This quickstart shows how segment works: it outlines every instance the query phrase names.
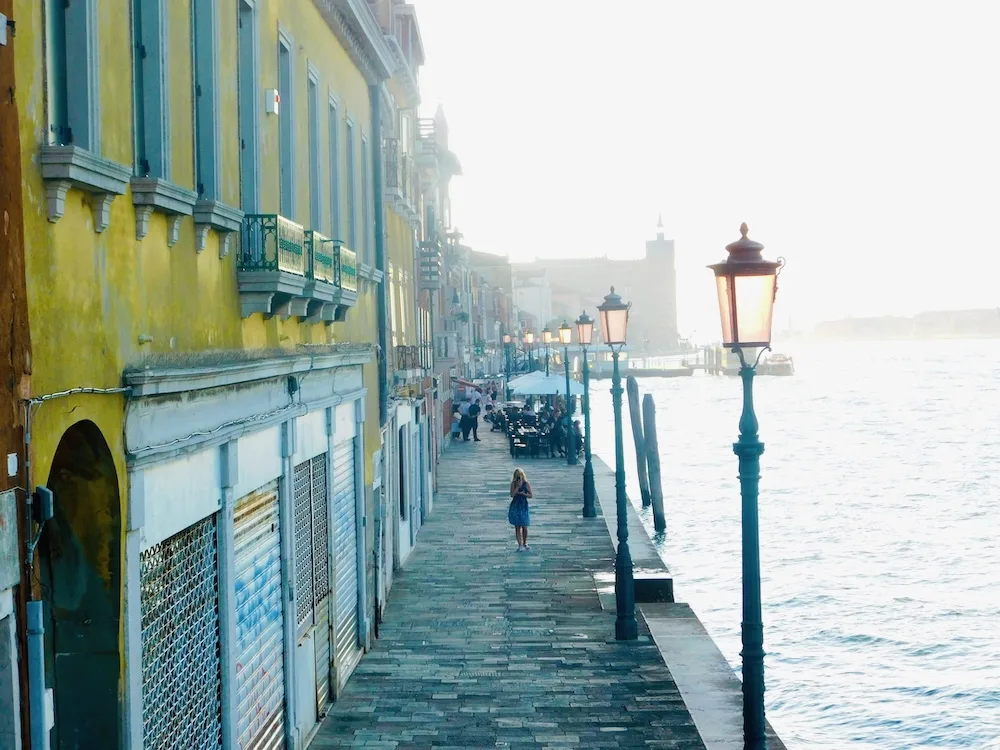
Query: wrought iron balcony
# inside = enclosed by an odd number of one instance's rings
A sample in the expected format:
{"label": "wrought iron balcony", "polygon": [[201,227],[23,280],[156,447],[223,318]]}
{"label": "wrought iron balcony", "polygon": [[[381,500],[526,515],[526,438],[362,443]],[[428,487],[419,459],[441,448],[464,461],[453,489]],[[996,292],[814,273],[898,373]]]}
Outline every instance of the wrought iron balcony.
{"label": "wrought iron balcony", "polygon": [[309,322],[331,322],[344,319],[347,308],[355,304],[357,299],[357,256],[338,241],[329,239],[317,231],[304,229],[293,221],[276,214],[249,214],[243,218],[238,266],[238,281],[241,299],[241,312],[244,318],[256,312],[288,318],[293,316],[305,318]]}
{"label": "wrought iron balcony", "polygon": [[357,267],[356,254],[338,240],[333,240],[314,230],[308,230],[305,234],[309,260],[309,281],[306,287],[307,295],[310,299],[307,319],[311,322],[325,321],[329,322],[345,320],[346,310],[357,302]]}
{"label": "wrought iron balcony", "polygon": [[395,346],[396,362],[396,371],[407,371],[421,369],[421,352],[419,346]]}
{"label": "wrought iron balcony", "polygon": [[356,299],[358,288],[358,271],[357,254],[342,243],[336,241],[335,249],[339,257],[339,265],[341,276],[340,281],[342,289],[346,292],[354,293]]}
{"label": "wrought iron balcony", "polygon": [[404,214],[408,213],[416,217],[419,193],[419,175],[412,157],[401,149],[397,139],[388,139],[386,143],[384,152],[385,186],[386,192],[393,200],[398,202],[397,208]]}
{"label": "wrought iron balcony", "polygon": [[305,235],[306,246],[308,250],[309,270],[309,278],[316,282],[334,286],[340,286],[339,254],[335,252],[333,240],[314,230],[306,230]]}

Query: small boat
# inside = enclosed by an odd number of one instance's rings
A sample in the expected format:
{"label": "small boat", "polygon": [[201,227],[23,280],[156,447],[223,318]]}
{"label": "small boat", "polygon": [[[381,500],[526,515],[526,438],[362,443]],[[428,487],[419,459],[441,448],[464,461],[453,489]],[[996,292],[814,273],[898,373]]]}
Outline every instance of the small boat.
{"label": "small boat", "polygon": [[794,363],[791,356],[775,353],[762,362],[758,367],[758,374],[778,376],[790,376],[794,374]]}

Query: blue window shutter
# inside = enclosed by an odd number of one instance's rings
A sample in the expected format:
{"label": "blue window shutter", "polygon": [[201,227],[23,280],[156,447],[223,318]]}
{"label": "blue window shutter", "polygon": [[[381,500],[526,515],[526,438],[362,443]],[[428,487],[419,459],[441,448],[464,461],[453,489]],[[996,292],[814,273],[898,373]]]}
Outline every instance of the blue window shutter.
{"label": "blue window shutter", "polygon": [[343,235],[341,223],[340,158],[339,115],[336,105],[331,103],[329,110],[330,190],[330,233],[332,238],[343,239]]}
{"label": "blue window shutter", "polygon": [[164,0],[133,0],[135,42],[136,90],[136,173],[142,176],[170,178],[169,144],[169,121],[167,69],[165,64],[166,46],[166,6]]}
{"label": "blue window shutter", "polygon": [[98,110],[99,92],[97,61],[97,20],[94,0],[74,0],[64,6],[65,30],[65,61],[66,115],[69,132],[68,139],[72,144],[100,154],[100,139]]}
{"label": "blue window shutter", "polygon": [[194,84],[196,189],[202,199],[214,200],[219,196],[220,182],[219,168],[220,130],[218,111],[218,21],[216,0],[192,0],[192,26],[194,37]]}
{"label": "blue window shutter", "polygon": [[259,210],[259,111],[262,94],[258,88],[258,65],[259,39],[256,9],[244,1],[239,0],[238,53],[239,122],[241,155],[241,206],[244,212],[253,213]]}

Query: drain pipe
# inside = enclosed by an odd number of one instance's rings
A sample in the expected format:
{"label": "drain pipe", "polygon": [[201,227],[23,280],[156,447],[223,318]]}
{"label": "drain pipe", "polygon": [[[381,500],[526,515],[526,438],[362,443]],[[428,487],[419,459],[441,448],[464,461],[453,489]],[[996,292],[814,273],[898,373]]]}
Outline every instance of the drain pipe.
{"label": "drain pipe", "polygon": [[[44,653],[44,608],[42,600],[31,598],[26,604],[27,630],[27,647],[30,736],[32,750],[49,750],[50,738],[46,720],[46,695]],[[26,401],[24,405],[25,414],[24,445],[25,459],[26,513],[28,549],[25,563],[29,575],[28,594],[33,596],[30,583],[35,550],[41,531],[41,526],[36,537],[32,537],[33,505],[31,477],[31,410],[34,402]]]}

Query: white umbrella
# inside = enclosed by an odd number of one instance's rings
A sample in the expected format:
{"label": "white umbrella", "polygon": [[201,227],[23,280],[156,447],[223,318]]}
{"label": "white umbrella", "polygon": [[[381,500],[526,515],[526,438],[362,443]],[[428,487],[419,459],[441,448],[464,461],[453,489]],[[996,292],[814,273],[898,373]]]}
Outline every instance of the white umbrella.
{"label": "white umbrella", "polygon": [[539,377],[545,379],[545,374],[537,371],[515,377],[510,380],[508,384],[509,388],[515,388],[519,385],[535,381]]}
{"label": "white umbrella", "polygon": [[[563,395],[566,391],[565,377],[554,375],[547,376],[542,373],[535,373],[511,382],[512,391],[516,395]],[[583,395],[584,391],[581,383],[570,380],[570,395]]]}

